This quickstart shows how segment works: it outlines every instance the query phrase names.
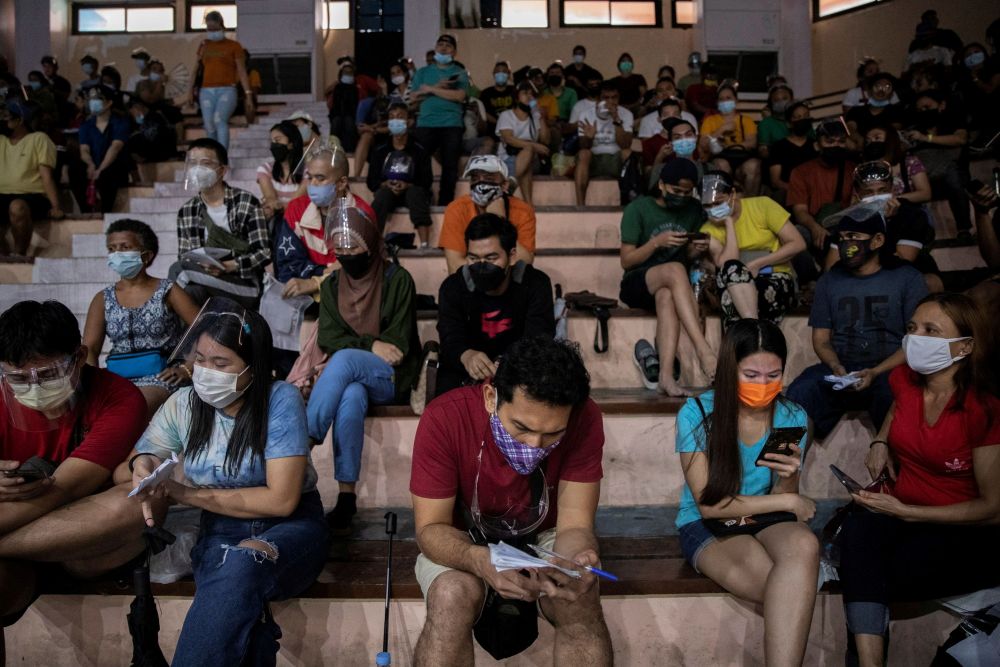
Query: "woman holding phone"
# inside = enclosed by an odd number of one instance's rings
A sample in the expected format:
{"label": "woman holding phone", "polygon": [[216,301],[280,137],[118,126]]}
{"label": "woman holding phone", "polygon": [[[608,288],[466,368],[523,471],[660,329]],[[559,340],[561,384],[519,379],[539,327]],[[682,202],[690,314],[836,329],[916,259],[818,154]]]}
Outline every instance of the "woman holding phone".
{"label": "woman holding phone", "polygon": [[[270,602],[297,596],[314,581],[323,567],[327,551],[327,530],[310,455],[304,401],[292,385],[271,380],[272,337],[267,324],[259,315],[223,298],[210,299],[174,353],[193,364],[193,386],[176,391],[156,414],[127,462],[116,473],[116,479],[131,477],[136,486],[174,453],[182,460],[184,482],[169,480],[153,489],[154,495],[203,510],[199,537],[191,553],[196,593],[181,632],[173,659],[175,665],[201,665],[274,664],[281,633],[270,612]],[[153,522],[149,490],[138,495],[148,525]]]}
{"label": "woman holding phone", "polygon": [[[801,665],[810,628],[818,580],[819,544],[806,523],[815,513],[815,503],[798,492],[800,468],[807,442],[805,410],[780,395],[787,352],[786,342],[778,326],[764,320],[742,319],[730,326],[722,340],[713,390],[688,399],[678,414],[676,445],[685,479],[676,523],[684,556],[693,567],[736,596],[763,606],[765,658],[768,665]],[[764,449],[775,429],[799,428],[800,443],[788,447],[790,454],[766,453]]]}
{"label": "woman holding phone", "polygon": [[890,494],[862,491],[852,494],[855,503],[871,511],[855,511],[845,521],[842,531],[840,571],[848,630],[854,639],[848,651],[857,651],[860,666],[884,665],[886,651],[890,601],[910,599],[926,600],[988,588],[1000,584],[1000,570],[995,565],[1000,546],[1000,454],[1000,402],[992,385],[992,372],[988,366],[983,313],[967,295],[937,292],[923,299],[914,312],[902,344],[907,364],[894,369],[888,378],[895,401],[867,455],[866,466],[874,480],[886,472],[893,483]]}

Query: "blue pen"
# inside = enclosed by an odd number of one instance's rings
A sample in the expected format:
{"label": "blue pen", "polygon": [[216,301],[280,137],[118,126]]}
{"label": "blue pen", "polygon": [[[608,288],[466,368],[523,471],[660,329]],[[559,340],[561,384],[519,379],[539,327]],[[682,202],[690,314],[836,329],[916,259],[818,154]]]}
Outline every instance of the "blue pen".
{"label": "blue pen", "polygon": [[578,563],[555,552],[536,545],[530,545],[528,546],[539,555],[551,558],[559,558],[578,566],[600,577],[613,581],[619,581],[619,578],[611,573],[591,566]]}

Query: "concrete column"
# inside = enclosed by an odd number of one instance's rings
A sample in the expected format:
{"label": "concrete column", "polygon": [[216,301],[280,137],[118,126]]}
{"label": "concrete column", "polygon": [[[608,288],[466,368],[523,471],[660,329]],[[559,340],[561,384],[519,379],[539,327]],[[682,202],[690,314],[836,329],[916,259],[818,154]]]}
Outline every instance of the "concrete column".
{"label": "concrete column", "polygon": [[15,0],[15,20],[16,32],[14,38],[14,46],[17,58],[16,74],[22,81],[26,81],[28,72],[35,69],[40,69],[40,61],[43,56],[52,52],[50,12],[50,2],[38,0]]}
{"label": "concrete column", "polygon": [[[427,50],[434,48],[436,39],[443,31],[443,24],[441,12],[441,1],[433,1],[406,3],[404,19],[404,55],[412,58],[418,68],[425,66],[424,55]],[[472,48],[472,44],[463,44],[459,42],[458,59],[462,61],[462,54],[463,48]]]}
{"label": "concrete column", "polygon": [[779,70],[787,79],[798,98],[810,97],[815,94],[829,91],[813,91],[813,59],[812,36],[811,3],[795,0],[781,0],[781,23],[780,28],[781,40],[779,58]]}

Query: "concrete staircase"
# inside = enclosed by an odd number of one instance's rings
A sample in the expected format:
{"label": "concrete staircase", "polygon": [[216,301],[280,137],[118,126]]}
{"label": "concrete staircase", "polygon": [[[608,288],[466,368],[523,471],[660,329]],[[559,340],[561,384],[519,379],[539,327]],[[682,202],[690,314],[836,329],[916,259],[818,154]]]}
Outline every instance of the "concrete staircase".
{"label": "concrete staircase", "polygon": [[[595,320],[583,314],[569,318],[569,337],[579,342],[604,414],[606,443],[601,504],[602,530],[615,535],[640,536],[673,532],[672,522],[651,520],[651,516],[672,516],[684,481],[674,449],[676,402],[643,390],[631,357],[635,341],[655,335],[655,318],[645,313],[619,309],[610,320],[610,352],[598,355],[592,348]],[[604,599],[605,610],[615,641],[617,665],[758,664],[763,661],[762,620],[753,609],[712,588],[673,586],[672,574],[660,572],[661,588],[626,590]],[[157,165],[155,185],[128,189],[128,209],[96,219],[74,219],[48,225],[41,230],[50,243],[33,264],[0,264],[0,312],[19,300],[54,298],[66,303],[83,324],[91,298],[115,278],[105,265],[104,228],[114,220],[130,216],[147,222],[158,232],[161,249],[150,273],[163,276],[176,257],[176,212],[192,194],[183,190],[183,163]],[[588,289],[602,295],[617,296],[621,270],[618,256],[620,211],[615,181],[593,181],[585,210],[575,208],[571,180],[539,178],[536,183],[538,266],[569,291]],[[27,664],[127,665],[130,647],[124,621],[129,597],[118,594],[43,595],[22,621],[6,632],[9,655]],[[333,599],[305,598],[277,605],[277,617],[285,632],[279,665],[371,665],[371,654],[381,636],[381,604],[365,591]],[[363,516],[378,523],[378,508],[410,506],[408,485],[413,437],[418,420],[405,408],[375,408],[366,423],[359,501]],[[845,501],[844,491],[828,472],[830,462],[861,479],[870,432],[862,420],[844,420],[826,440],[811,447],[802,483],[804,493],[830,506]],[[894,626],[891,664],[924,664],[956,620],[938,611]],[[286,114],[278,111],[247,128],[233,130],[229,183],[257,193],[255,169],[267,156],[268,128]],[[840,596],[823,594],[817,606],[806,664],[841,664],[845,641]],[[408,665],[424,618],[423,604],[411,593],[393,606],[392,642],[395,664]],[[402,251],[400,261],[413,275],[420,293],[436,294],[446,270],[440,251]],[[785,383],[815,361],[804,310],[788,316],[782,326],[791,347]],[[190,600],[190,592],[160,591],[161,643],[169,659]],[[943,245],[933,253],[944,270],[963,270],[981,265],[975,248]],[[336,499],[331,448],[328,442],[313,452],[320,479],[320,490],[328,506]],[[550,663],[551,629],[542,622],[540,642],[505,665],[538,665]],[[679,350],[684,384],[706,385],[689,341],[683,334]],[[934,204],[939,239],[955,236],[946,205]],[[421,313],[419,328],[422,341],[436,338],[434,313]],[[392,215],[386,231],[413,232],[405,209]],[[708,340],[716,349],[722,333],[718,318],[707,319]],[[325,109],[321,104],[304,106],[325,127]],[[327,568],[328,581],[343,583],[348,571]],[[443,210],[435,207],[432,245],[438,236]],[[351,185],[358,195],[371,197],[362,181]],[[378,534],[372,523],[362,525],[363,537]],[[476,664],[494,664],[480,651]],[[459,182],[459,194],[467,192],[468,182]],[[678,564],[690,580],[699,578]],[[413,539],[411,526],[401,537]]]}

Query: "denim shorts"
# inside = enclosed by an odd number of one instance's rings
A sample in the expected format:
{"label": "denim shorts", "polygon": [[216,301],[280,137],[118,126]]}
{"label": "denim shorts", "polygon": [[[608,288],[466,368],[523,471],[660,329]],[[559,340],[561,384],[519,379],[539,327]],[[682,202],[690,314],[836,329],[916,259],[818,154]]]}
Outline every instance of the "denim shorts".
{"label": "denim shorts", "polygon": [[717,539],[708,529],[702,520],[696,520],[679,527],[680,546],[685,559],[700,573],[697,563],[698,558],[703,550]]}

